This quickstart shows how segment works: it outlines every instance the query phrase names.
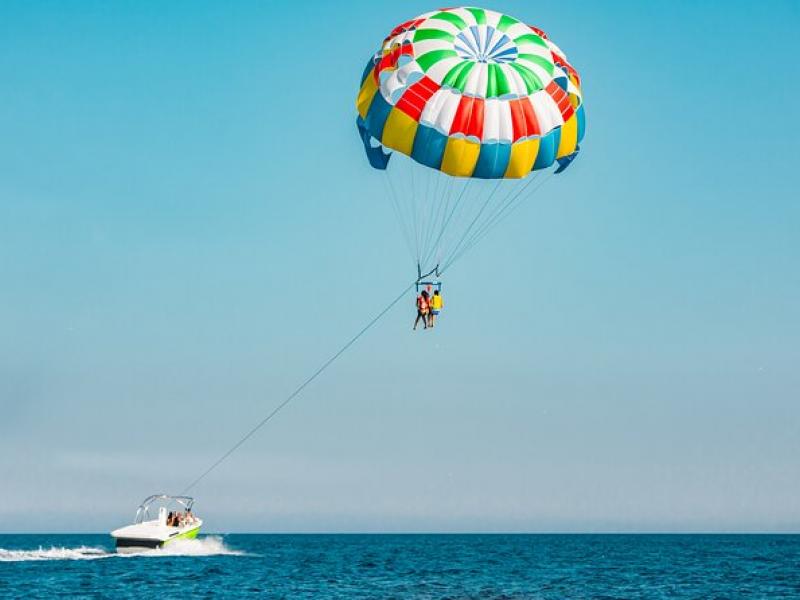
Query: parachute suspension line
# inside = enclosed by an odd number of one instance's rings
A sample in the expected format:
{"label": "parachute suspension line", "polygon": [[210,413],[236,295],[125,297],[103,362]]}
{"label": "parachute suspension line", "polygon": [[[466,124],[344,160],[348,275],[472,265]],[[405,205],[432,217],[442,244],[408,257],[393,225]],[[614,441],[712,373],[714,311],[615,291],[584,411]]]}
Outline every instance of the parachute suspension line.
{"label": "parachute suspension line", "polygon": [[429,199],[430,209],[427,232],[425,236],[425,243],[423,246],[423,254],[427,254],[430,249],[430,244],[433,237],[433,233],[436,228],[436,219],[442,206],[443,193],[442,186],[442,180],[444,176],[437,170],[434,174],[434,179],[433,196]]}
{"label": "parachute suspension line", "polygon": [[414,251],[406,220],[403,215],[399,198],[391,178],[387,170],[384,176],[380,177],[385,189],[387,189],[391,204],[397,220],[399,223],[400,231],[409,253],[413,260],[414,256]]}
{"label": "parachute suspension line", "polygon": [[[395,195],[397,207],[400,214],[401,225],[407,240],[407,245],[412,259],[415,259],[415,251],[413,239],[413,234],[407,213],[411,210],[403,200],[407,194],[405,189],[407,186],[398,187],[395,182],[395,177],[390,174],[390,170],[387,169],[385,172],[390,184],[392,190]],[[401,176],[401,183],[403,179]]]}
{"label": "parachute suspension line", "polygon": [[[427,225],[426,216],[428,205],[432,175],[430,169],[424,169],[424,185],[420,185],[420,189],[413,192],[412,201],[415,208],[415,228],[417,232],[418,243],[417,252],[417,261],[419,262],[424,251],[423,242]],[[413,171],[413,164],[410,169]]]}
{"label": "parachute suspension line", "polygon": [[426,242],[428,235],[428,231],[431,225],[432,213],[435,206],[435,192],[432,192],[432,181],[434,177],[432,170],[426,170],[426,185],[425,194],[420,198],[421,203],[420,212],[421,216],[420,227],[420,256],[418,256],[418,261],[422,262],[422,258],[427,252]]}
{"label": "parachute suspension line", "polygon": [[439,179],[437,175],[435,182],[433,194],[428,201],[428,216],[426,220],[426,231],[423,239],[421,259],[423,263],[427,262],[426,258],[430,251],[430,244],[436,225],[436,221],[439,212],[444,201],[444,197],[440,197],[439,184]]}
{"label": "parachute suspension line", "polygon": [[418,260],[426,267],[424,258],[429,252],[429,246],[435,226],[435,215],[441,203],[439,188],[440,186],[439,172],[431,169],[426,169],[426,173],[428,178],[428,185],[425,196],[423,198],[424,205],[422,211],[420,256]]}
{"label": "parachute suspension line", "polygon": [[522,197],[525,191],[539,174],[537,173],[524,183],[521,189],[512,192],[500,203],[496,209],[470,236],[459,252],[452,257],[450,264],[458,260],[484,238],[487,234],[501,219],[501,218],[512,205],[520,198]]}
{"label": "parachute suspension line", "polygon": [[[516,209],[526,200],[534,196],[537,192],[555,173],[551,171],[537,182],[537,183],[526,195],[525,190],[533,181],[527,182],[525,188],[519,191],[512,200],[508,203],[484,225],[481,231],[477,232],[469,247],[471,248],[487,235],[489,231],[501,222]],[[535,175],[539,176],[539,172]]]}
{"label": "parachute suspension line", "polygon": [[[463,235],[469,235],[469,226],[474,217],[478,216],[480,221],[479,211],[483,210],[484,214],[490,209],[493,199],[489,197],[495,185],[499,186],[496,194],[502,189],[503,183],[496,180],[475,180],[464,199],[461,207],[456,213],[446,232],[446,241],[442,244],[445,263],[451,257]],[[485,209],[483,204],[488,200]]]}
{"label": "parachute suspension line", "polygon": [[447,181],[445,179],[445,186],[441,185],[442,181],[445,176],[441,174],[437,174],[434,195],[430,200],[430,213],[428,222],[427,233],[423,247],[423,263],[427,264],[429,256],[433,250],[430,245],[436,231],[440,218],[441,213],[446,201],[447,197],[445,193]]}
{"label": "parachute suspension line", "polygon": [[523,187],[515,193],[509,202],[506,202],[504,206],[489,219],[471,236],[470,240],[457,255],[453,256],[446,266],[450,266],[476,245],[497,225],[507,217],[523,203],[525,199],[532,197],[555,173],[550,172],[543,178],[531,190],[529,194],[523,195],[536,177],[532,177]]}
{"label": "parachute suspension line", "polygon": [[490,213],[488,213],[487,217],[475,230],[465,245],[465,247],[471,247],[475,239],[479,237],[484,232],[486,228],[490,228],[498,217],[504,213],[516,200],[523,196],[527,189],[540,175],[540,172],[536,172],[525,180],[524,184],[516,188],[512,188]]}
{"label": "parachute suspension line", "polygon": [[512,190],[490,210],[486,213],[486,217],[471,231],[467,231],[464,242],[458,250],[454,251],[448,262],[447,266],[451,265],[473,247],[477,239],[483,234],[487,227],[487,225],[492,223],[498,214],[502,213],[509,204],[514,202],[538,175],[538,173],[533,175],[518,189]]}
{"label": "parachute suspension line", "polygon": [[293,392],[262,419],[200,475],[191,482],[181,493],[184,494],[188,492],[223,462],[295,398],[312,382],[343,354],[363,335],[401,300],[405,297],[408,292],[415,287],[416,281],[408,286],[393,300],[374,317],[354,336],[326,361],[311,375],[298,386]]}
{"label": "parachute suspension line", "polygon": [[454,198],[455,186],[454,182],[456,178],[451,176],[445,176],[446,180],[444,197],[446,201],[438,203],[438,209],[434,221],[435,225],[432,229],[432,244],[430,244],[428,254],[425,260],[428,262],[435,258],[438,266],[441,255],[439,242],[441,238],[441,235],[444,219]]}
{"label": "parachute suspension line", "polygon": [[415,257],[418,262],[420,254],[419,245],[419,220],[417,206],[417,197],[419,193],[416,188],[414,173],[414,168],[408,169],[410,175],[411,189],[409,196],[411,200],[412,217],[411,220],[414,230],[416,244],[415,247]]}
{"label": "parachute suspension line", "polygon": [[[399,181],[402,187],[398,187],[398,204],[404,214],[404,222],[408,232],[409,238],[412,242],[414,249],[413,253],[415,258],[417,253],[416,248],[414,222],[414,207],[405,201],[413,195],[413,185],[407,174],[403,174],[401,170]],[[397,181],[397,174],[395,174],[395,181]]]}
{"label": "parachute suspension line", "polygon": [[[450,200],[448,200],[448,205],[445,209],[443,214],[445,215],[444,220],[439,228],[439,232],[429,254],[426,258],[426,262],[431,260],[436,250],[440,247],[440,243],[447,230],[448,225],[452,219],[465,195],[466,192],[473,180],[471,178],[467,178],[456,198],[452,208],[448,213],[447,208],[449,208]],[[455,189],[455,184],[452,188]],[[440,255],[439,260],[442,258]]]}
{"label": "parachute suspension line", "polygon": [[470,234],[475,224],[480,218],[483,213],[497,191],[502,180],[498,178],[497,182],[487,197],[476,216],[472,220],[464,233],[459,240],[452,251],[451,255],[445,263],[440,272],[443,273],[452,263],[452,257],[455,256],[466,239]]}

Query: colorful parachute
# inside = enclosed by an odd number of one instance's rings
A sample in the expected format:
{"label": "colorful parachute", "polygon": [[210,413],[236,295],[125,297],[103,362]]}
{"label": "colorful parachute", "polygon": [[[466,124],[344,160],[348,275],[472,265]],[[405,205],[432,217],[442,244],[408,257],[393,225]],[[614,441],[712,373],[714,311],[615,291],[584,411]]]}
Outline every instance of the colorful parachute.
{"label": "colorful parachute", "polygon": [[[357,124],[371,166],[386,171],[391,156],[387,149],[395,150],[427,168],[422,172],[411,169],[400,178],[411,187],[410,197],[390,181],[390,191],[399,219],[408,221],[403,229],[419,264],[426,269],[425,261],[449,259],[476,242],[475,235],[482,234],[513,206],[522,194],[518,185],[500,190],[499,180],[526,178],[533,172],[547,169],[557,163],[555,173],[564,170],[576,156],[584,134],[585,120],[579,75],[544,32],[507,15],[479,8],[468,7],[444,9],[427,13],[395,27],[365,68],[356,104],[358,112]],[[450,237],[459,244],[445,258],[442,244],[456,217],[453,205],[480,210],[474,219],[468,217],[462,220],[467,230]],[[484,194],[467,201],[463,200],[472,179],[497,180]],[[461,188],[451,180],[455,177],[468,178]]]}

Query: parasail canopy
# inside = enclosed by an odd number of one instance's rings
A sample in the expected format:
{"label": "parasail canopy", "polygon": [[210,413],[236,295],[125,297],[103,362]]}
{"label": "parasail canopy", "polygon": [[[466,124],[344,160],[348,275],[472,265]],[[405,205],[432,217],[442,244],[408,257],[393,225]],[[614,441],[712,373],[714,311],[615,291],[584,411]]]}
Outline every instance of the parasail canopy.
{"label": "parasail canopy", "polygon": [[[501,180],[520,180],[540,170],[563,171],[575,159],[586,128],[580,77],[561,51],[543,31],[505,14],[472,6],[434,10],[396,26],[384,40],[365,68],[356,102],[358,113],[357,124],[369,162],[376,169],[390,171],[391,150],[411,158],[417,169],[403,164],[394,180],[389,176],[389,192],[408,244],[422,270],[455,258],[498,222],[528,191],[529,182],[500,187]],[[496,180],[491,186],[472,185],[480,189],[468,189],[473,180]],[[462,185],[452,182],[452,178],[467,178]]]}

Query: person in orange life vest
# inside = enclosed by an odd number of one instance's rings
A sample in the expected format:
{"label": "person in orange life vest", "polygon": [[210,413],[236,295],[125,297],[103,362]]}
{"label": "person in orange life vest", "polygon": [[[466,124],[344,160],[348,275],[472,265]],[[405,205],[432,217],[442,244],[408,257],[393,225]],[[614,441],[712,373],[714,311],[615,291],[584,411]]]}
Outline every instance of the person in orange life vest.
{"label": "person in orange life vest", "polygon": [[440,312],[443,307],[443,301],[442,297],[439,292],[439,290],[435,290],[429,302],[429,316],[428,318],[430,327],[434,327],[436,316],[438,316]]}
{"label": "person in orange life vest", "polygon": [[429,298],[427,291],[423,290],[416,300],[417,311],[417,316],[413,328],[414,331],[417,327],[419,322],[421,319],[426,330],[428,326]]}

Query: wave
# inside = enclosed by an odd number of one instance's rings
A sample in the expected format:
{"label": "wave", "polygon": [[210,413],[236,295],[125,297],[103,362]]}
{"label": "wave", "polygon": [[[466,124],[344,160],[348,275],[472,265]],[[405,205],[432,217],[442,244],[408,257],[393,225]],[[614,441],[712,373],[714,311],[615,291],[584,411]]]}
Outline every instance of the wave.
{"label": "wave", "polygon": [[246,556],[247,553],[228,548],[220,536],[205,536],[201,538],[176,540],[163,548],[128,554],[120,554],[101,547],[78,546],[74,548],[56,547],[25,550],[0,548],[0,562],[42,561],[57,560],[93,560],[109,558],[164,557],[185,556],[215,556],[219,555],[240,556]]}

